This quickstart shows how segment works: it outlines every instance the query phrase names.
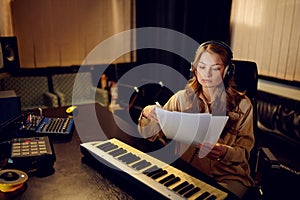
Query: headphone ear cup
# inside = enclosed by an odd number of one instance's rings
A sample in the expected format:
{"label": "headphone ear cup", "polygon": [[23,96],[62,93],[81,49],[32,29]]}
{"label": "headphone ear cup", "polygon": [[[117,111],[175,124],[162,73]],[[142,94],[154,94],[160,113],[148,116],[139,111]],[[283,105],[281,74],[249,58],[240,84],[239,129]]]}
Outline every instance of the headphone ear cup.
{"label": "headphone ear cup", "polygon": [[191,62],[190,71],[190,78],[194,78],[192,77],[196,76],[196,72],[193,66],[193,62]]}
{"label": "headphone ear cup", "polygon": [[226,78],[229,66],[230,65],[227,65],[224,70],[223,77],[224,80]]}
{"label": "headphone ear cup", "polygon": [[227,65],[224,71],[223,77],[223,81],[226,85],[230,79],[233,75],[234,73],[235,67],[233,63],[229,63],[228,67]]}
{"label": "headphone ear cup", "polygon": [[193,76],[193,62],[191,62],[190,65],[190,71],[189,78],[192,78]]}

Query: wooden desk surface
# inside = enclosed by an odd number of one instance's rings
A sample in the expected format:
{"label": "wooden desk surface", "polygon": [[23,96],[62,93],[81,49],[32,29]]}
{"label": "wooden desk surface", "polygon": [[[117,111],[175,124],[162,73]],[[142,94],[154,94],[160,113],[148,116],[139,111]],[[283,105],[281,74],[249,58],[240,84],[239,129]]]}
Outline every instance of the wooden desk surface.
{"label": "wooden desk surface", "polygon": [[[75,129],[71,141],[53,141],[53,145],[56,156],[56,160],[54,164],[54,172],[46,177],[30,176],[23,188],[15,192],[9,193],[4,193],[0,192],[0,199],[35,200],[77,200],[81,200],[88,199],[86,200],[101,199],[133,199],[133,197],[122,190],[110,180],[104,176],[103,176],[88,164],[82,161],[83,155],[81,154],[79,146],[81,141]],[[44,116],[62,117],[66,115],[65,108],[54,109],[44,110]]]}
{"label": "wooden desk surface", "polygon": [[[56,155],[56,160],[54,164],[54,172],[46,177],[33,176],[29,176],[29,179],[22,189],[11,193],[0,193],[0,199],[33,200],[72,200],[117,199],[146,199],[153,198],[130,184],[115,176],[113,172],[97,165],[100,164],[84,158],[80,150],[80,144],[82,141],[82,137],[78,134],[76,129],[70,141],[53,141],[54,150]],[[107,137],[116,137],[115,133],[121,130],[111,129],[111,120],[110,112],[102,111],[105,113],[98,115],[98,120],[103,126],[103,130],[112,133]],[[133,146],[134,145],[141,147],[146,145],[147,141],[138,139],[122,134],[119,138]],[[44,110],[44,115],[52,117],[62,117],[66,115],[65,108],[57,108]],[[89,131],[91,132],[94,130],[87,130],[87,136]]]}
{"label": "wooden desk surface", "polygon": [[54,173],[46,177],[40,177],[34,176],[30,177],[27,183],[27,187],[24,192],[24,193],[17,197],[17,199],[44,200],[57,200],[64,199],[81,200],[88,199],[86,200],[99,199],[133,199],[130,195],[125,192],[108,179],[104,177],[99,173],[82,161],[82,155],[79,148],[80,140],[77,134],[74,134],[72,139],[70,142],[58,143],[54,143],[54,147],[56,155],[56,161],[54,165]]}

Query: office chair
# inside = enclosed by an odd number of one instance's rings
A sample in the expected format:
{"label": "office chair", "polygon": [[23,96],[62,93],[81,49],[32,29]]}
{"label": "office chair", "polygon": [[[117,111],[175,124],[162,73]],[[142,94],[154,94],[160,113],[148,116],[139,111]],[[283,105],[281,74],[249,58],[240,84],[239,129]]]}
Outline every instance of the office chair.
{"label": "office chair", "polygon": [[239,60],[233,60],[233,64],[235,65],[234,79],[236,84],[239,91],[246,91],[246,93],[247,97],[251,100],[255,112],[253,113],[254,115],[254,127],[255,129],[257,125],[256,121],[257,117],[257,111],[256,113],[257,107],[257,102],[256,97],[257,99],[257,93],[258,75],[257,66],[255,62]]}
{"label": "office chair", "polygon": [[235,82],[239,91],[245,91],[253,106],[253,125],[254,129],[255,143],[253,148],[251,152],[249,162],[251,171],[251,175],[255,182],[255,186],[249,189],[249,191],[242,200],[260,200],[264,199],[263,192],[262,184],[263,182],[262,177],[265,172],[266,166],[265,157],[267,156],[269,160],[268,162],[276,165],[276,160],[272,154],[268,149],[261,147],[257,141],[259,137],[258,135],[257,120],[257,94],[258,74],[256,62],[239,60],[234,60],[233,62],[235,66],[235,70],[234,77]]}

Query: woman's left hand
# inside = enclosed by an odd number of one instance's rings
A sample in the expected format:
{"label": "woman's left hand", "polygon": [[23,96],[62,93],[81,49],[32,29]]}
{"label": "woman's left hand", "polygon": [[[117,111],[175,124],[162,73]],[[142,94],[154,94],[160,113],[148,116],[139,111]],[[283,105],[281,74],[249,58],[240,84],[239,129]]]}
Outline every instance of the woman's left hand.
{"label": "woman's left hand", "polygon": [[[225,155],[227,150],[227,146],[219,143],[216,143],[209,153],[207,155],[208,158],[212,160],[218,160],[222,159]],[[201,148],[201,145],[199,145],[199,148]]]}

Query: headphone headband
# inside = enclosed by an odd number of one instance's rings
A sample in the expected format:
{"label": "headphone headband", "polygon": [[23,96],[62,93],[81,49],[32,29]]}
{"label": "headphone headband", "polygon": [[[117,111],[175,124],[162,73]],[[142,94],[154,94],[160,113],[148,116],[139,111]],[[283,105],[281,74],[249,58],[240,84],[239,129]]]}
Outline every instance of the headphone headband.
{"label": "headphone headband", "polygon": [[200,47],[200,48],[210,44],[215,44],[223,47],[227,52],[231,60],[233,58],[233,54],[231,49],[229,45],[228,45],[224,42],[217,40],[209,40],[211,41],[207,41],[201,44]]}

